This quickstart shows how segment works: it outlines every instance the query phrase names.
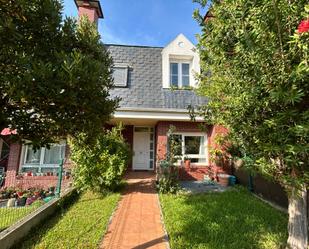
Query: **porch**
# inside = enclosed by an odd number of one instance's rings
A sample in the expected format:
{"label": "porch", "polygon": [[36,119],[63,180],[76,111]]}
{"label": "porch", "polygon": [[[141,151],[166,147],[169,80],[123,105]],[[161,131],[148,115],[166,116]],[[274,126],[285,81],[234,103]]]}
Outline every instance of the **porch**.
{"label": "porch", "polygon": [[[168,121],[140,119],[118,119],[113,121],[113,126],[121,122],[124,126],[123,135],[132,150],[132,159],[127,171],[155,171],[161,160],[164,160],[168,151],[168,144],[169,130],[171,126],[175,127],[175,135],[178,136],[181,144],[181,151],[179,151],[179,159],[177,163],[179,176],[180,180],[203,180],[206,176],[210,176],[219,173],[230,173],[228,168],[224,169],[215,165],[210,159],[209,148],[215,145],[214,139],[217,134],[226,132],[219,127],[211,126],[201,122],[179,121]],[[190,159],[190,167],[185,166],[185,159]]]}

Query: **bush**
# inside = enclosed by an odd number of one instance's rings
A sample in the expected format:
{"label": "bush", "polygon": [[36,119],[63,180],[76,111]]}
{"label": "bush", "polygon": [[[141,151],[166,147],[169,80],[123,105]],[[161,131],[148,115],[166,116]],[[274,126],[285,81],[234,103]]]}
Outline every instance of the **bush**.
{"label": "bush", "polygon": [[71,159],[74,163],[73,175],[74,179],[74,185],[82,190],[88,189],[97,192],[105,192],[106,190],[110,190],[114,191],[120,184],[128,162],[130,153],[129,148],[121,133],[122,127],[115,127],[108,131],[108,130],[103,133],[98,135],[94,143],[90,145],[86,142],[87,140],[85,135],[81,134],[69,140],[71,151]]}
{"label": "bush", "polygon": [[166,161],[161,161],[160,164],[158,186],[158,191],[161,193],[170,193],[175,194],[179,189],[180,188],[178,182],[178,168],[175,166],[168,164],[168,162]]}
{"label": "bush", "polygon": [[176,128],[174,126],[170,126],[168,133],[169,134],[168,141],[168,150],[164,158],[164,159],[159,161],[158,176],[158,184],[157,188],[160,193],[176,193],[179,189],[178,178],[178,168],[175,164],[179,158],[178,154],[180,145],[178,140],[177,139],[173,134]]}

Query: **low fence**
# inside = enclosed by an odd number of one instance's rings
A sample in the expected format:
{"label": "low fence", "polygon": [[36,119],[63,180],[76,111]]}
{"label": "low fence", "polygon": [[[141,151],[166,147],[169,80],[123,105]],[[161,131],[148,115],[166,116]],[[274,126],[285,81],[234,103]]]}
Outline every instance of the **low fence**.
{"label": "low fence", "polygon": [[276,183],[269,181],[260,175],[258,174],[253,175],[255,176],[250,177],[250,176],[246,171],[242,170],[238,169],[240,170],[234,170],[233,174],[237,177],[237,179],[238,183],[251,189],[253,192],[267,200],[268,200],[284,208],[288,208],[288,200],[287,195],[283,188],[277,183]]}
{"label": "low fence", "polygon": [[[0,232],[6,229],[11,226],[24,217],[40,208],[40,207],[54,199],[55,197],[59,197],[62,191],[70,187],[63,171],[63,161],[59,164],[59,169],[53,180],[54,186],[47,185],[46,183],[45,188],[41,187],[27,187],[21,188],[19,183],[20,182],[16,181],[16,186],[12,186],[7,188],[0,189]],[[31,186],[31,184],[24,184],[21,186]],[[49,179],[43,179],[40,181],[49,181]],[[50,179],[50,176],[46,177]],[[32,179],[27,179],[30,181]]]}
{"label": "low fence", "polygon": [[[60,209],[72,203],[72,200],[76,199],[78,195],[77,191],[73,188],[69,188],[64,191],[62,191],[61,198],[55,196],[48,201],[48,203],[45,203],[38,207],[38,206],[32,210],[26,215],[22,213],[25,216],[21,219],[20,219],[12,225],[6,229],[0,232],[0,249],[8,249],[14,246],[18,245],[23,238],[27,236],[32,229],[40,225],[41,223]],[[26,207],[18,209],[26,211],[25,210]]]}

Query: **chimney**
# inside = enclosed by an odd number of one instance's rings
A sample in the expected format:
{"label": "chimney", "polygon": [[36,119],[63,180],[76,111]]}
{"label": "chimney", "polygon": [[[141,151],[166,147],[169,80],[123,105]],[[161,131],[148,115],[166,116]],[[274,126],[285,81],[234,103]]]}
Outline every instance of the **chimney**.
{"label": "chimney", "polygon": [[98,22],[98,18],[104,18],[103,13],[99,0],[74,0],[78,10],[79,17],[83,16],[81,15],[86,15],[90,21],[95,23],[97,26]]}

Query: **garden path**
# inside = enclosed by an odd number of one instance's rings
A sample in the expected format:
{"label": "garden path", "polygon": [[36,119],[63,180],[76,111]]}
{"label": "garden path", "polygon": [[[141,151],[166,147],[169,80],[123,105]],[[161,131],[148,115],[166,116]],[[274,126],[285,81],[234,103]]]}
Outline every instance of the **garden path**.
{"label": "garden path", "polygon": [[101,245],[101,248],[108,249],[142,249],[146,248],[157,249],[164,249],[168,248],[168,244],[161,217],[158,195],[155,190],[155,174],[148,172],[129,172],[126,177],[128,183],[112,219]]}

